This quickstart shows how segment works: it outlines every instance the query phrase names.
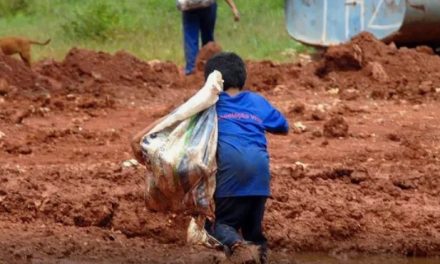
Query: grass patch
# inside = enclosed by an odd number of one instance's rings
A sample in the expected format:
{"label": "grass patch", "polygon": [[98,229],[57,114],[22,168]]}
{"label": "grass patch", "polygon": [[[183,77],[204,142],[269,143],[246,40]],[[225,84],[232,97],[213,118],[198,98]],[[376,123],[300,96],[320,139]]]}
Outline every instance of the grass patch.
{"label": "grass patch", "polygon": [[3,17],[14,16],[20,13],[28,13],[30,4],[30,0],[0,0],[0,17]]}
{"label": "grass patch", "polygon": [[86,40],[108,41],[112,39],[119,26],[122,16],[122,12],[118,9],[103,2],[99,2],[91,1],[87,6],[86,10],[82,9],[76,9],[74,15],[69,20],[62,24],[62,28],[66,36],[73,40],[77,39]]}
{"label": "grass patch", "polygon": [[[0,0],[0,36],[22,36],[39,40],[52,38],[51,45],[44,47],[34,47],[33,52],[34,59],[40,59],[46,57],[54,57],[61,60],[67,51],[73,46],[112,52],[123,49],[147,60],[156,59],[173,61],[182,65],[184,60],[181,15],[175,6],[175,1],[151,0],[132,0],[128,1],[106,0],[40,0],[36,1],[26,0]],[[280,0],[235,0],[243,19],[238,23],[234,22],[230,9],[224,1],[219,0],[218,17],[215,35],[218,42],[227,50],[236,52],[248,59],[285,61],[290,59],[284,52],[307,52],[309,49],[290,38],[285,30],[284,17],[284,1]]]}

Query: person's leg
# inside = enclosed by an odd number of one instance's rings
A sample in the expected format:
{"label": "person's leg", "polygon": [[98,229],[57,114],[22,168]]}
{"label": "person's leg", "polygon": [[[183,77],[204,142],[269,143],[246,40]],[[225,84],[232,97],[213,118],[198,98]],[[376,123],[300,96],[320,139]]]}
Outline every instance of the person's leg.
{"label": "person's leg", "polygon": [[215,198],[215,221],[212,232],[212,235],[224,245],[230,249],[236,243],[243,240],[238,231],[239,224],[242,217],[241,203],[237,200],[240,198],[232,197],[226,198]]}
{"label": "person's leg", "polygon": [[199,13],[195,11],[183,11],[182,14],[184,46],[186,64],[185,69],[185,74],[189,74],[193,73],[196,59],[199,49],[199,34],[200,24]]}
{"label": "person's leg", "polygon": [[214,41],[214,33],[216,20],[217,12],[217,4],[215,3],[212,5],[204,9],[202,14],[200,17],[200,26],[201,32],[202,46],[206,45],[209,42]]}
{"label": "person's leg", "polygon": [[245,240],[250,241],[256,244],[261,245],[266,244],[267,240],[263,234],[262,227],[262,223],[264,215],[265,209],[265,205],[267,198],[262,196],[256,196],[254,197],[248,197],[249,200],[248,205],[246,217],[241,224],[242,233]]}
{"label": "person's leg", "polygon": [[262,222],[264,217],[265,207],[267,197],[257,196],[255,197],[248,197],[249,200],[248,205],[246,217],[241,224],[241,228],[242,234],[244,239],[253,243],[260,246],[260,263],[267,263],[267,240],[263,233],[262,228]]}

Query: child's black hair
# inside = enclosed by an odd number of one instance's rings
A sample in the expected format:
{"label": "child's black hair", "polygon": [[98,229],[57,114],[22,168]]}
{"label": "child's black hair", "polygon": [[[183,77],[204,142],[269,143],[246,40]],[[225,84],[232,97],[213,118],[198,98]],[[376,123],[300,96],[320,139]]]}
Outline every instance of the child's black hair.
{"label": "child's black hair", "polygon": [[205,81],[211,72],[212,73],[215,69],[221,72],[224,82],[223,86],[224,92],[230,88],[236,88],[243,89],[247,76],[245,64],[243,60],[236,54],[231,52],[220,52],[209,59],[206,64],[204,69]]}

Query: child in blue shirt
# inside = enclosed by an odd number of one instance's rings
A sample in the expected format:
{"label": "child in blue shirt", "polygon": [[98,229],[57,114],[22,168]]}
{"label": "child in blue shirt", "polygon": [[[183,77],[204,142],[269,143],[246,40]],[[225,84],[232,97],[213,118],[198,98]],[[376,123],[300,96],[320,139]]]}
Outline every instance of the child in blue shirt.
{"label": "child in blue shirt", "polygon": [[266,264],[267,241],[262,231],[262,223],[266,200],[270,195],[270,181],[269,158],[265,133],[287,134],[289,129],[288,123],[285,117],[262,96],[256,93],[243,90],[247,75],[243,60],[237,54],[222,52],[209,59],[205,67],[205,79],[212,71],[217,70],[221,72],[224,80],[224,91],[220,95],[216,107],[218,118],[218,140],[217,159],[218,169],[216,177],[216,190],[214,195],[215,205],[215,222],[206,224],[208,231],[224,245],[225,245],[231,254],[231,261],[238,263],[244,263],[251,260],[249,254],[252,254],[253,245],[258,245],[260,262]]}

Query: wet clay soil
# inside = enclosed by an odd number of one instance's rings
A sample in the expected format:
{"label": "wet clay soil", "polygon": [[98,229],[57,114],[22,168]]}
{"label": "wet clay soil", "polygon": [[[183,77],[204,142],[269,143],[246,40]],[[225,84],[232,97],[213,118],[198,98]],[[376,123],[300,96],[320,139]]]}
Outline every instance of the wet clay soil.
{"label": "wet clay soil", "polygon": [[[292,263],[297,251],[322,252],[345,259],[358,254],[394,254],[404,256],[440,256],[440,70],[440,57],[427,53],[427,48],[407,49],[382,44],[366,33],[347,44],[330,48],[321,59],[307,64],[298,63],[280,64],[268,61],[247,61],[249,76],[247,87],[264,95],[288,117],[292,132],[287,136],[269,136],[273,196],[268,202],[264,225],[271,247],[271,263]],[[185,245],[187,216],[151,212],[144,205],[144,167],[122,167],[122,161],[132,158],[129,146],[130,136],[190,97],[202,83],[201,73],[186,78],[180,74],[177,66],[167,62],[144,62],[122,51],[113,55],[73,48],[60,63],[52,60],[39,61],[30,70],[17,59],[0,55],[0,263],[91,263],[223,263],[224,258],[221,252]]]}

